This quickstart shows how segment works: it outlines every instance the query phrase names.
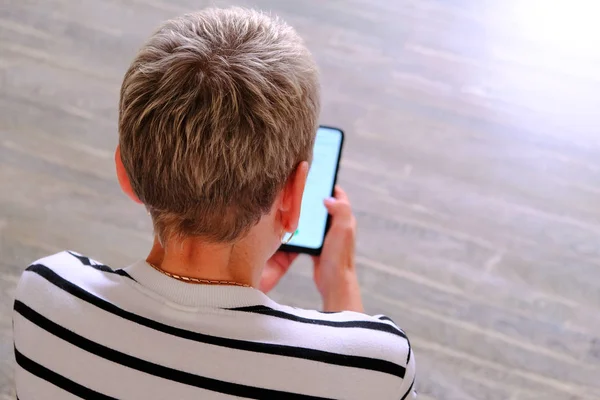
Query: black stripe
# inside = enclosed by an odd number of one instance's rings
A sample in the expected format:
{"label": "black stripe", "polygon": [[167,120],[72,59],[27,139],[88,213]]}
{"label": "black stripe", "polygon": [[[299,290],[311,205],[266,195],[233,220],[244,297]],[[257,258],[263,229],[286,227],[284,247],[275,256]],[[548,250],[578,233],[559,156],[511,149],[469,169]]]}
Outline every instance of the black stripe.
{"label": "black stripe", "polygon": [[88,266],[100,271],[110,273],[116,274],[121,276],[126,277],[134,281],[136,280],[127,273],[127,272],[122,269],[114,270],[108,266],[103,264],[97,263],[93,263],[89,258],[75,253],[70,251],[66,252],[80,261],[83,265]]}
{"label": "black stripe", "polygon": [[117,269],[119,270],[115,270],[114,273],[128,278],[136,282],[137,282],[134,278],[129,275],[126,271],[122,269]]}
{"label": "black stripe", "polygon": [[101,264],[98,263],[94,264],[91,262],[90,258],[80,255],[71,251],[67,251],[68,255],[69,254],[80,261],[82,265],[94,267],[99,270],[106,272],[114,272],[111,268],[105,265]]}
{"label": "black stripe", "polygon": [[130,279],[134,280],[128,273],[121,269],[114,270],[108,266],[103,264],[98,263],[94,261],[94,262],[89,258],[75,253],[71,251],[66,252],[80,261],[82,265],[91,267],[97,270],[104,272],[115,274],[126,277]]}
{"label": "black stripe", "polygon": [[336,365],[371,370],[386,373],[403,378],[406,371],[405,367],[388,361],[366,357],[338,354],[314,349],[274,344],[246,341],[213,336],[169,326],[124,310],[106,301],[95,296],[61,277],[46,266],[39,264],[30,266],[27,270],[43,277],[51,283],[78,298],[108,312],[143,326],[175,336],[198,342],[235,349],[304,359]]}
{"label": "black stripe", "polygon": [[46,318],[18,300],[14,303],[14,310],[32,323],[59,338],[75,346],[96,356],[145,373],[176,382],[212,391],[246,398],[259,399],[272,398],[325,400],[326,398],[255,387],[229,382],[222,381],[197,375],[167,367],[134,357],[94,342],[67,329]]}
{"label": "black stripe", "polygon": [[50,383],[72,394],[81,398],[93,400],[116,400],[115,398],[102,394],[81,385],[52,371],[28,358],[18,351],[15,346],[14,350],[16,362],[19,366],[33,375]]}
{"label": "black stripe", "polygon": [[402,331],[394,326],[388,324],[371,321],[335,321],[304,318],[296,315],[273,309],[263,305],[257,305],[255,306],[251,306],[234,308],[230,308],[230,310],[254,313],[276,317],[302,323],[341,328],[360,328],[380,331],[390,333],[405,338],[407,337]]}
{"label": "black stripe", "polygon": [[395,324],[395,322],[390,318],[386,316],[383,315],[378,317],[379,320],[387,321],[391,322]]}
{"label": "black stripe", "polygon": [[412,392],[415,381],[415,379],[414,377],[408,390],[400,400],[405,400],[411,393]]}

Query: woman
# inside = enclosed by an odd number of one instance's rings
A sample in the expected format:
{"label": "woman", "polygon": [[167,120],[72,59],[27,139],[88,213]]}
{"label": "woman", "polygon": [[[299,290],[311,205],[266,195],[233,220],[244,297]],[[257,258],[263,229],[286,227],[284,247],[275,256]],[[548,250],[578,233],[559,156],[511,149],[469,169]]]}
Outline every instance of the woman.
{"label": "woman", "polygon": [[296,256],[277,252],[285,234],[296,230],[316,130],[319,108],[318,76],[314,61],[295,31],[283,22],[253,11],[238,9],[210,9],[167,21],[143,46],[124,77],[120,98],[119,141],[115,156],[118,180],[126,195],[145,206],[152,218],[156,238],[147,259],[116,271],[74,252],[64,252],[37,261],[23,274],[16,295],[14,319],[17,393],[20,399],[225,399],[230,398],[281,399],[405,399],[413,390],[414,362],[406,335],[387,318],[364,316],[354,264],[355,223],[346,193],[337,187],[335,198],[324,200],[333,220],[320,257],[314,259],[314,278],[326,313],[292,308],[277,304],[265,295],[287,270]]}

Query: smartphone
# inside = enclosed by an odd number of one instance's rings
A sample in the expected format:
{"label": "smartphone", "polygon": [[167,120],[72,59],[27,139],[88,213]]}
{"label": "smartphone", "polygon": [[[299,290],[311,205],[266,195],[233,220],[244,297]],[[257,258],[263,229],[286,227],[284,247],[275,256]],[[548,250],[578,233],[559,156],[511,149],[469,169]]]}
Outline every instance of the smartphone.
{"label": "smartphone", "polygon": [[330,223],[330,218],[323,202],[327,197],[333,196],[338,173],[344,139],[344,134],[341,129],[327,126],[319,126],[316,135],[313,153],[313,160],[308,175],[302,202],[298,228],[289,243],[281,246],[280,250],[315,255],[320,255],[325,237]]}

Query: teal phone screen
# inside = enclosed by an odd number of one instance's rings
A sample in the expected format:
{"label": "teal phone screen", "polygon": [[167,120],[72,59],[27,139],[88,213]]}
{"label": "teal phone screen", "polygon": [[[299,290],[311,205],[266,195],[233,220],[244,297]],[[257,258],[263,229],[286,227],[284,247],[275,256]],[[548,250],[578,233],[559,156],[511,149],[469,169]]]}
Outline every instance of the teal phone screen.
{"label": "teal phone screen", "polygon": [[303,198],[300,218],[298,228],[289,245],[304,247],[312,249],[319,249],[323,243],[328,213],[323,203],[324,199],[331,196],[333,188],[343,137],[341,132],[335,129],[319,127],[315,140],[312,164],[310,168]]}

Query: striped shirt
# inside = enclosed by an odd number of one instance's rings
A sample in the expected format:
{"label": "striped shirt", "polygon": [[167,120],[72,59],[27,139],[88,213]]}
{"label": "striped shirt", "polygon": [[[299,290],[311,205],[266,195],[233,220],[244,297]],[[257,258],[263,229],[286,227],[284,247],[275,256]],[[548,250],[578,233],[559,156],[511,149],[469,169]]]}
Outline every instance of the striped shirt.
{"label": "striped shirt", "polygon": [[318,399],[395,400],[412,398],[415,365],[407,336],[391,320],[383,316],[373,317],[354,312],[324,313],[280,305],[253,288],[230,286],[191,285],[169,278],[141,261],[127,268],[115,270],[74,252],[62,252],[38,261],[27,268],[20,280],[14,305],[14,348],[16,360],[16,386],[18,398],[22,400],[45,399],[228,399],[241,398],[264,399]]}

